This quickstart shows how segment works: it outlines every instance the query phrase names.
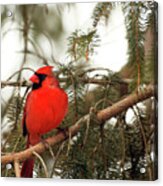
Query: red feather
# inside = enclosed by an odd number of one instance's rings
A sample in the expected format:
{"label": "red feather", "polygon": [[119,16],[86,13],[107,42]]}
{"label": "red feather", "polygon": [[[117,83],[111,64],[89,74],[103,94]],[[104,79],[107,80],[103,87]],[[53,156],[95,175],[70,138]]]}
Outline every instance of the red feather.
{"label": "red feather", "polygon": [[[68,106],[68,99],[67,95],[64,91],[64,90],[59,87],[59,83],[55,77],[53,75],[51,66],[46,66],[48,67],[43,67],[37,70],[36,73],[29,79],[34,83],[33,86],[33,90],[28,94],[25,107],[24,109],[23,124],[23,134],[24,136],[27,132],[28,138],[27,146],[29,147],[29,145],[34,145],[40,142],[41,135],[45,134],[46,133],[59,126],[65,116],[67,112]],[[30,160],[26,160],[23,164],[21,175],[23,177],[27,177],[31,176],[32,178],[32,174],[34,163],[33,159],[28,159]]]}

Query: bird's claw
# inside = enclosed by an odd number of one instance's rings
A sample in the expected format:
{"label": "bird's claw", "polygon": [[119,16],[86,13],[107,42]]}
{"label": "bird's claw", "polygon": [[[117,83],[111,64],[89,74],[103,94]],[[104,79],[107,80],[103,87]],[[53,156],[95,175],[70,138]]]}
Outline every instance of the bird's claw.
{"label": "bird's claw", "polygon": [[62,128],[58,127],[56,128],[58,131],[58,133],[61,132],[63,133],[65,137],[67,137],[68,127]]}

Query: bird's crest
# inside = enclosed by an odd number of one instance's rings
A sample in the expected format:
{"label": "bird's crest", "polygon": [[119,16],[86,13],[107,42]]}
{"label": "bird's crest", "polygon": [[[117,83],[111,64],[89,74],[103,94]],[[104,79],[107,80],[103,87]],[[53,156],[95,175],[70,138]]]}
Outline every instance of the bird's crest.
{"label": "bird's crest", "polygon": [[41,74],[49,75],[53,75],[53,71],[51,70],[55,67],[51,66],[46,66],[39,68],[36,72],[36,73]]}

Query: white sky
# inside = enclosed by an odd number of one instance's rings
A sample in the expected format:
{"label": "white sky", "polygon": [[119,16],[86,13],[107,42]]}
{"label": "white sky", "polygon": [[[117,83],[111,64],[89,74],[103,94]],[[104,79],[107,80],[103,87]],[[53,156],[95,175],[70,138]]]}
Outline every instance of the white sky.
{"label": "white sky", "polygon": [[[106,67],[114,71],[119,71],[124,64],[127,63],[127,50],[126,29],[124,23],[124,18],[123,13],[120,6],[117,6],[112,12],[110,16],[109,21],[107,26],[105,26],[104,22],[100,22],[97,29],[101,40],[100,45],[101,46],[96,49],[97,54],[92,57],[90,62],[92,65]],[[67,32],[64,39],[65,39],[76,29],[80,29],[87,31],[91,26],[92,22],[91,18],[92,12],[95,6],[95,3],[77,3],[77,9],[73,10],[73,9],[70,10],[74,13],[70,13],[70,11],[65,11],[63,17],[65,28]],[[76,17],[73,16],[77,13]],[[61,62],[63,58],[61,56]]]}
{"label": "white sky", "polygon": [[[104,25],[104,23],[100,23],[98,27],[98,33],[101,39],[100,47],[96,48],[96,54],[91,59],[91,64],[96,66],[100,66],[107,67],[114,71],[118,71],[127,61],[127,40],[125,39],[126,33],[124,22],[124,17],[120,6],[113,10],[111,15],[107,26]],[[63,38],[62,51],[56,53],[58,60],[64,60],[65,56],[65,51],[67,50],[66,45],[67,41],[67,37],[76,29],[80,28],[86,30],[91,27],[92,22],[91,18],[91,14],[95,5],[94,3],[78,3],[75,10],[72,8],[68,10],[64,11],[63,18],[64,23],[64,27],[66,31],[66,33]],[[3,40],[2,38],[1,49],[1,79],[4,80],[12,73],[17,69],[19,69],[21,62],[21,55],[15,52],[21,50],[20,36],[18,32],[9,32]],[[47,42],[42,39],[41,44],[42,42],[42,47],[46,48],[47,54],[49,46]],[[10,26],[6,25],[6,29]],[[16,27],[16,25],[12,25],[12,27]],[[56,46],[56,51],[58,50]]]}
{"label": "white sky", "polygon": [[102,38],[101,46],[98,50],[98,52],[97,56],[95,56],[94,64],[98,65],[99,66],[101,65],[107,67],[112,70],[115,71],[119,71],[124,64],[127,63],[127,41],[125,37],[126,37],[126,31],[124,23],[124,18],[123,13],[120,6],[113,10],[109,20],[108,25],[105,30],[103,25],[100,25],[101,36]]}

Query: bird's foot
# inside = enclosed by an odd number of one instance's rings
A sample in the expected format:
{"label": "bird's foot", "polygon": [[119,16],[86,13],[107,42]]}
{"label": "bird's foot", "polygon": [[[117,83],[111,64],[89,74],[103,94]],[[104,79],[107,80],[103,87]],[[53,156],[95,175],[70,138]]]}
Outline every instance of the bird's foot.
{"label": "bird's foot", "polygon": [[49,150],[50,145],[49,144],[45,139],[41,138],[41,142],[47,150],[48,148]]}
{"label": "bird's foot", "polygon": [[52,157],[54,158],[54,154],[51,146],[50,145],[45,139],[41,138],[41,142],[44,146],[47,150],[48,149]]}
{"label": "bird's foot", "polygon": [[62,132],[66,138],[68,135],[67,136],[68,132],[69,127],[68,129],[68,127],[63,128],[59,127],[55,128],[58,130],[58,134],[60,132]]}

